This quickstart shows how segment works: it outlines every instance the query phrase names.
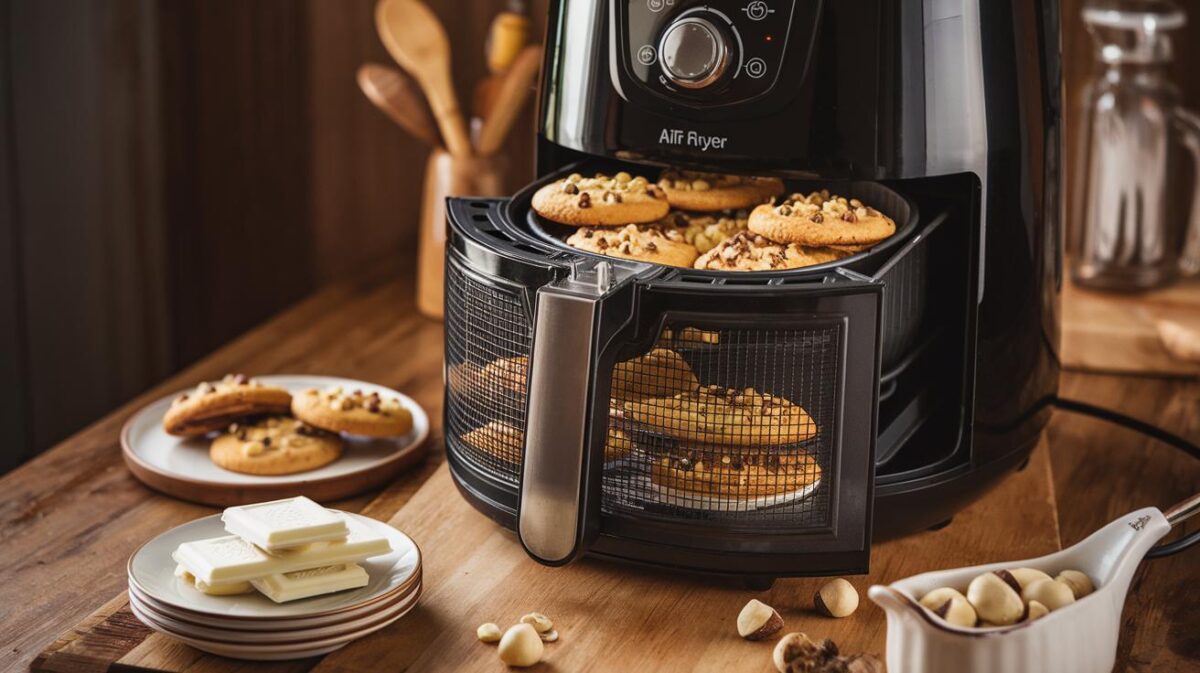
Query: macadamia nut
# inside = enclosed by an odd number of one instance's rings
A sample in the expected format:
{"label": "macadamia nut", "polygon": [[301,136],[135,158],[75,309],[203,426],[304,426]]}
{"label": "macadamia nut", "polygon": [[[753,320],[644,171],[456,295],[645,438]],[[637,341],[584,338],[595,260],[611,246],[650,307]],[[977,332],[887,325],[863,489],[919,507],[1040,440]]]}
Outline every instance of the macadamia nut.
{"label": "macadamia nut", "polygon": [[542,633],[550,631],[554,626],[553,622],[545,614],[534,612],[525,615],[521,617],[520,622],[526,624],[531,624],[538,633]]}
{"label": "macadamia nut", "polygon": [[1016,579],[1022,592],[1031,584],[1036,581],[1044,579],[1052,579],[1049,575],[1039,570],[1028,568],[1017,568],[1009,570],[1010,574]]}
{"label": "macadamia nut", "polygon": [[959,627],[972,627],[976,625],[978,618],[975,610],[964,596],[958,591],[952,588],[945,587],[930,591],[921,598],[920,604],[925,607],[948,623]]}
{"label": "macadamia nut", "polygon": [[837,578],[826,583],[817,591],[814,597],[814,606],[822,615],[838,618],[845,617],[851,614],[857,609],[859,602],[859,596],[853,585],[843,578]]}
{"label": "macadamia nut", "polygon": [[511,627],[503,634],[498,647],[498,654],[502,662],[510,666],[521,667],[528,667],[539,663],[544,653],[544,645],[538,633],[532,625],[527,623],[521,623]]}
{"label": "macadamia nut", "polygon": [[483,623],[477,629],[476,634],[478,639],[483,642],[490,643],[497,642],[502,638],[502,633],[498,625],[494,623]]}
{"label": "macadamia nut", "polygon": [[1048,578],[1034,582],[1022,591],[1022,598],[1027,602],[1037,602],[1042,604],[1051,612],[1076,601],[1071,588],[1065,583]]}
{"label": "macadamia nut", "polygon": [[1093,592],[1095,588],[1093,583],[1089,576],[1080,571],[1068,569],[1061,572],[1054,578],[1070,587],[1075,598],[1077,600]]}
{"label": "macadamia nut", "polygon": [[767,638],[781,630],[784,624],[783,620],[775,609],[756,599],[751,599],[743,608],[738,615],[736,624],[739,635],[748,640],[759,640]]}
{"label": "macadamia nut", "polygon": [[966,597],[981,619],[995,625],[1010,625],[1019,621],[1024,614],[1025,608],[1022,598],[1017,591],[1019,585],[1008,571],[998,571],[981,574],[970,582]]}

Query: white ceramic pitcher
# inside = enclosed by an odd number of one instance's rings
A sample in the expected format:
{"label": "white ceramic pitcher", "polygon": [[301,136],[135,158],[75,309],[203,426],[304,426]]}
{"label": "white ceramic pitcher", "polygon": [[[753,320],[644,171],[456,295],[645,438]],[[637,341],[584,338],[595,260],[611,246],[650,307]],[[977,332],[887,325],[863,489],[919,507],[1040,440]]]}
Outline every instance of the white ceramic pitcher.
{"label": "white ceramic pitcher", "polygon": [[[867,595],[887,613],[887,670],[897,673],[1106,673],[1114,667],[1122,607],[1135,570],[1147,551],[1175,525],[1200,510],[1200,494],[1168,510],[1166,514],[1153,507],[1142,509],[1117,519],[1074,546],[1044,557],[920,574],[886,585],[871,586]],[[986,572],[1019,567],[1035,568],[1053,576],[1066,568],[1084,571],[1096,585],[1096,591],[1035,621],[993,628],[962,628],[948,624],[917,603],[923,594],[941,587],[965,588],[973,578]]]}

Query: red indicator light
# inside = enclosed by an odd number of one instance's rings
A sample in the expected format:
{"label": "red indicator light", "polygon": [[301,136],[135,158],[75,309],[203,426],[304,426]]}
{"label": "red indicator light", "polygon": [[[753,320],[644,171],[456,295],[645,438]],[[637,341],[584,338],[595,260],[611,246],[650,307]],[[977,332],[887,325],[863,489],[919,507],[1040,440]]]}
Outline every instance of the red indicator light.
{"label": "red indicator light", "polygon": [[766,42],[770,42],[773,40],[773,36],[769,34],[764,37]]}

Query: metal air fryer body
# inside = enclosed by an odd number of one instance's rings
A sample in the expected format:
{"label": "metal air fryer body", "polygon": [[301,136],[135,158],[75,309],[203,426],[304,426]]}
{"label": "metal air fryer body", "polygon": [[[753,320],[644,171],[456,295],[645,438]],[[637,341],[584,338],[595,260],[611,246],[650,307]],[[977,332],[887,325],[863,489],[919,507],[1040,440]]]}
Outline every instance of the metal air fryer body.
{"label": "metal air fryer body", "polygon": [[[1026,460],[1041,435],[1057,385],[1061,264],[1059,15],[1057,2],[1030,0],[561,0],[551,5],[541,92],[537,182],[510,200],[450,200],[446,282],[446,440],[449,465],[462,493],[483,512],[516,531],[532,557],[556,566],[586,553],[681,570],[762,577],[866,571],[871,541],[939,525]],[[568,172],[627,170],[652,177],[663,165],[781,177],[794,189],[822,186],[882,203],[901,229],[882,249],[835,263],[783,272],[737,273],[685,270],[599,257],[565,247],[528,208],[531,192]],[[801,447],[820,465],[820,479],[802,492],[739,503],[713,496],[693,501],[651,479],[651,467],[612,454],[610,434],[628,423],[612,382],[624,363],[657,347],[671,348],[688,362],[703,385],[767,390],[805,406],[819,431]],[[633,437],[649,463],[678,443],[640,431]],[[491,364],[515,361],[524,367],[517,378]]]}

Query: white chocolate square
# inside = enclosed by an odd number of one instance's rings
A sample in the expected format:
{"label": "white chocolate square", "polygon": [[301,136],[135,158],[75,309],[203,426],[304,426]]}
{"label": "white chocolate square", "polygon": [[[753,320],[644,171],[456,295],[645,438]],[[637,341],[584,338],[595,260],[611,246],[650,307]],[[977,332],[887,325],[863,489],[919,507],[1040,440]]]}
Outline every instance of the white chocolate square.
{"label": "white chocolate square", "polygon": [[346,540],[319,542],[270,554],[235,535],[183,543],[172,554],[173,559],[199,580],[211,585],[221,583],[257,579],[271,574],[284,573],[331,565],[354,563],[370,557],[388,553],[391,549],[388,539],[375,533],[372,529],[350,516],[345,516],[344,520],[349,532]]}
{"label": "white chocolate square", "polygon": [[252,586],[276,603],[281,603],[365,586],[369,580],[366,570],[356,564],[342,564],[271,575],[251,581]]}
{"label": "white chocolate square", "polygon": [[325,508],[304,496],[227,508],[221,516],[227,531],[270,552],[274,552],[316,542],[344,539],[348,532],[343,515]]}
{"label": "white chocolate square", "polygon": [[251,582],[243,581],[227,582],[210,585],[196,578],[181,565],[177,565],[174,574],[186,583],[202,593],[209,595],[218,596],[236,595],[250,593],[255,590]]}

